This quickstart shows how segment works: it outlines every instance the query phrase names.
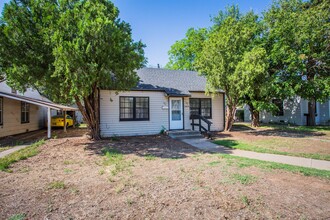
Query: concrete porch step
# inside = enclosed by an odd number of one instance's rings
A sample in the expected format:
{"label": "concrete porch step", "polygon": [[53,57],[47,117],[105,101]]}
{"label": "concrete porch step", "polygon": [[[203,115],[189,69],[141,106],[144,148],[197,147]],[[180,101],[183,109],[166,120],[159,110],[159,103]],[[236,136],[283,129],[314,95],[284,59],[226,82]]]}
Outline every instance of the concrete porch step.
{"label": "concrete porch step", "polygon": [[176,131],[169,131],[168,134],[171,138],[176,139],[188,139],[203,138],[203,136],[199,131],[185,130],[180,130]]}

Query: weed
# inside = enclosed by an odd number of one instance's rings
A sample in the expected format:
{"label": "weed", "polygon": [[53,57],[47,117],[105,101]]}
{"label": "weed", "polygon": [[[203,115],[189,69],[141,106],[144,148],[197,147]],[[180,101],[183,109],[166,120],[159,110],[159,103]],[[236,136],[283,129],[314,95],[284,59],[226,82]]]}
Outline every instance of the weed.
{"label": "weed", "polygon": [[71,160],[66,160],[62,163],[65,165],[68,165],[76,163],[75,162]]}
{"label": "weed", "polygon": [[161,181],[159,182],[164,182],[168,179],[164,176],[156,176],[156,180]]}
{"label": "weed", "polygon": [[222,162],[219,161],[214,161],[207,164],[210,166],[216,166]]}
{"label": "weed", "polygon": [[120,140],[119,137],[115,134],[111,137],[111,141],[119,141]]}
{"label": "weed", "polygon": [[7,219],[10,220],[22,220],[26,219],[26,214],[22,213],[24,214],[16,214],[12,216],[9,218]]}
{"label": "weed", "polygon": [[70,188],[70,191],[71,193],[76,195],[80,193],[78,192],[80,192],[78,188],[74,187]]}
{"label": "weed", "polygon": [[231,177],[232,178],[238,182],[239,182],[244,185],[248,185],[253,183],[255,182],[257,178],[254,176],[248,174],[244,175],[243,174],[235,173],[236,174],[232,174]]}
{"label": "weed", "polygon": [[125,188],[125,184],[120,184],[122,185],[118,185],[115,189],[115,192],[118,194],[122,192]]}
{"label": "weed", "polygon": [[48,189],[65,189],[66,187],[65,183],[62,181],[54,181],[50,183],[48,187]]}
{"label": "weed", "polygon": [[250,201],[246,195],[243,195],[241,198],[241,200],[245,206],[249,206],[250,202]]}
{"label": "weed", "polygon": [[124,171],[129,167],[132,165],[129,161],[125,161],[124,158],[123,154],[119,151],[118,150],[107,147],[106,147],[102,149],[102,154],[103,152],[104,158],[103,165],[108,166],[113,166],[113,170],[112,168],[111,173],[112,175],[116,175],[119,173]]}
{"label": "weed", "polygon": [[130,198],[129,197],[126,201],[126,203],[129,205],[131,205],[135,202]]}
{"label": "weed", "polygon": [[156,160],[156,156],[149,154],[148,154],[144,156],[146,160]]}
{"label": "weed", "polygon": [[102,175],[106,172],[104,171],[106,170],[102,169],[100,170],[99,171],[99,175]]}
{"label": "weed", "polygon": [[30,157],[37,155],[40,152],[38,148],[46,142],[42,139],[27,147],[17,151],[5,157],[1,158],[0,159],[0,170],[4,171],[8,171],[9,166],[12,164],[21,160],[24,160]]}
{"label": "weed", "polygon": [[67,175],[68,174],[74,171],[70,170],[72,169],[65,168],[64,171]]}

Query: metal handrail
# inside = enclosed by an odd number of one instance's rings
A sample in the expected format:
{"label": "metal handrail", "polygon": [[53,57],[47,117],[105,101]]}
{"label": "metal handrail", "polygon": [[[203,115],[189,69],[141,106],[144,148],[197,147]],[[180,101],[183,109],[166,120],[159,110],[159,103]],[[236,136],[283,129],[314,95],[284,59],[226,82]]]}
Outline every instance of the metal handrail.
{"label": "metal handrail", "polygon": [[[191,126],[192,124],[192,130],[195,130],[195,126],[199,126],[199,131],[202,132],[202,130],[207,133],[210,132],[210,128],[213,123],[209,120],[204,117],[205,116],[199,115],[191,115],[190,118],[192,121]],[[207,124],[208,128],[207,129],[202,125],[202,121],[203,121]],[[198,119],[198,125],[196,122],[195,124],[195,119]]]}

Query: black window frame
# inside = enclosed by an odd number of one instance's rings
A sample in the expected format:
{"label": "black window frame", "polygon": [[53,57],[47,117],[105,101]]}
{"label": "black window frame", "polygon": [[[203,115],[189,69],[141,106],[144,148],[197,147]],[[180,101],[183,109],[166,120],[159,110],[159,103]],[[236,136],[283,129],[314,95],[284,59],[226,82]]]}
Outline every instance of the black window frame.
{"label": "black window frame", "polygon": [[[119,99],[119,120],[122,121],[149,121],[150,119],[150,99],[149,97],[141,96],[120,96]],[[122,117],[121,111],[122,107],[121,102],[122,104],[122,98],[132,98],[133,100],[133,117],[131,118],[122,118],[121,115]],[[148,105],[147,107],[148,111],[147,118],[137,118],[136,115],[136,109],[137,111],[136,103],[136,99],[138,99],[139,98],[146,98],[148,101]]]}
{"label": "black window frame", "polygon": [[30,121],[30,104],[26,102],[23,102],[22,100],[21,105],[21,124],[29,123]]}
{"label": "black window frame", "polygon": [[282,99],[274,99],[272,100],[273,104],[274,104],[278,107],[279,111],[278,110],[275,114],[274,112],[274,116],[284,116],[284,104]]}
{"label": "black window frame", "polygon": [[[198,109],[198,114],[201,115],[207,119],[212,119],[212,98],[191,98],[189,99],[190,111],[190,116],[191,114],[191,108],[192,110],[191,104],[191,100],[198,100],[199,106],[198,108],[193,107],[195,108],[193,109]],[[203,116],[202,113],[202,100],[209,100],[210,102],[210,108],[209,106],[210,112],[210,116]]]}
{"label": "black window frame", "polygon": [[0,126],[4,125],[3,124],[3,111],[4,113],[3,106],[3,97],[0,97]]}

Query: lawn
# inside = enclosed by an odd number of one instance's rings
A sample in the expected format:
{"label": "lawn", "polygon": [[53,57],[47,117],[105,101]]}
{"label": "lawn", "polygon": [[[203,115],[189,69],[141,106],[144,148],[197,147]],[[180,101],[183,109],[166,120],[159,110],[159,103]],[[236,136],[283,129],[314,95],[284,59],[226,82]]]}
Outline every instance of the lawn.
{"label": "lawn", "polygon": [[326,126],[309,127],[301,126],[296,126],[292,127],[275,125],[271,126],[269,125],[254,129],[244,124],[238,124],[234,126],[233,132],[223,132],[216,135],[215,143],[221,145],[231,148],[258,152],[303,157],[330,161],[330,129]]}
{"label": "lawn", "polygon": [[188,145],[164,136],[129,137],[95,142],[88,140],[84,137],[68,137],[48,140],[39,148],[40,153],[25,160],[18,161],[10,166],[11,173],[0,171],[0,184],[7,187],[0,187],[0,219],[7,219],[11,217],[22,216],[28,219],[112,219],[140,219],[144,218],[155,219],[216,219],[220,218],[267,219],[308,219],[312,218],[323,219],[329,217],[330,207],[330,172],[271,163],[218,154],[204,153]]}

